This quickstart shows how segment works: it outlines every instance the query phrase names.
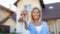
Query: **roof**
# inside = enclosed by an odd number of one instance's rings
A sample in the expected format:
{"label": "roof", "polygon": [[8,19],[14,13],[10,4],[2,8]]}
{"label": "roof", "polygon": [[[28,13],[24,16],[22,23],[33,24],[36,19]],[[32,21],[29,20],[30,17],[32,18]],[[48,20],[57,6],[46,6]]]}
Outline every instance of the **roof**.
{"label": "roof", "polygon": [[17,3],[21,0],[17,0],[14,4],[16,7],[17,5]]}
{"label": "roof", "polygon": [[43,0],[39,0],[40,4],[42,8],[45,8]]}
{"label": "roof", "polygon": [[45,8],[43,10],[43,19],[60,19],[60,1],[59,3],[47,4],[45,4]]}
{"label": "roof", "polygon": [[8,11],[13,13],[15,11],[10,10],[10,9],[5,7],[1,5],[0,4],[0,8]]}
{"label": "roof", "polygon": [[0,4],[0,8],[6,10],[10,12],[11,14],[5,18],[1,20],[3,21],[0,21],[0,24],[6,22],[10,17],[9,16],[11,16],[11,17],[16,23],[16,13],[15,15],[14,11],[10,10],[10,9],[5,7],[1,5]]}

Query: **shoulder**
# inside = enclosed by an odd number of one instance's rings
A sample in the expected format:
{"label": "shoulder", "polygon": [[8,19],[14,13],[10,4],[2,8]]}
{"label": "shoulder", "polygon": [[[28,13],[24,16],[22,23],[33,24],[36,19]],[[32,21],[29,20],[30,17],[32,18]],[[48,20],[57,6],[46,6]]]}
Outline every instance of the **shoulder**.
{"label": "shoulder", "polygon": [[32,22],[27,22],[28,25],[32,25]]}
{"label": "shoulder", "polygon": [[42,24],[46,24],[47,26],[47,22],[46,21],[42,21],[41,20]]}
{"label": "shoulder", "polygon": [[34,27],[35,25],[31,22],[27,22],[28,26],[30,27]]}
{"label": "shoulder", "polygon": [[47,22],[43,21],[42,20],[42,25],[47,26],[48,26]]}
{"label": "shoulder", "polygon": [[46,21],[42,21],[44,31],[48,34],[49,34],[49,29],[48,25]]}

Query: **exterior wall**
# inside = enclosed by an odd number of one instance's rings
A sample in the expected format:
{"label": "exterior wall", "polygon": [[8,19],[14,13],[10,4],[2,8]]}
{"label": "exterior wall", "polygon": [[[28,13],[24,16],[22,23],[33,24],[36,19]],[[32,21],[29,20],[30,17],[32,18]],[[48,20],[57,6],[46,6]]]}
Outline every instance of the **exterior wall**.
{"label": "exterior wall", "polygon": [[0,20],[4,19],[5,18],[11,14],[5,10],[1,9],[0,10]]}
{"label": "exterior wall", "polygon": [[60,19],[57,19],[56,23],[57,25],[57,34],[60,34]]}
{"label": "exterior wall", "polygon": [[10,32],[14,32],[15,27],[16,29],[16,24],[12,18],[10,18],[4,23],[2,24],[5,25],[9,25],[10,27]]}
{"label": "exterior wall", "polygon": [[29,31],[25,29],[24,24],[22,22],[18,22],[17,25],[17,31],[16,32],[20,34],[29,34]]}
{"label": "exterior wall", "polygon": [[41,9],[40,3],[39,0],[20,0],[20,1],[17,5],[18,8],[20,8],[20,10],[24,8],[25,5],[31,5],[33,7],[31,8],[36,7],[37,7]]}
{"label": "exterior wall", "polygon": [[[12,18],[9,18],[7,21],[2,24],[3,25],[9,25],[10,27],[10,32],[13,32],[16,25],[16,24]],[[1,20],[9,16],[10,14],[11,13],[5,10],[1,9],[0,10],[0,20]]]}
{"label": "exterior wall", "polygon": [[56,23],[55,21],[57,20],[51,19],[51,20],[47,20],[48,25],[49,29],[49,30],[51,33],[56,32],[55,26],[56,26],[55,22]]}
{"label": "exterior wall", "polygon": [[47,21],[49,28],[50,33],[53,34],[54,33],[55,34],[59,34],[60,32],[60,19],[49,19],[51,20],[47,20]]}

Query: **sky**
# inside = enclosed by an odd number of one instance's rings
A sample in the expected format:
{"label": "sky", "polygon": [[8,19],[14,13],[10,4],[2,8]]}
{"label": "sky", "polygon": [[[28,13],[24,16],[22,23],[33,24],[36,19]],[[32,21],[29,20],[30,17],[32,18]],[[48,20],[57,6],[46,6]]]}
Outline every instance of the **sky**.
{"label": "sky", "polygon": [[1,3],[8,4],[12,4],[18,0],[0,0]]}
{"label": "sky", "polygon": [[43,0],[44,2],[44,4],[48,4],[60,2],[60,0]]}
{"label": "sky", "polygon": [[11,4],[13,5],[17,0],[0,0],[0,4],[8,8],[10,3]]}
{"label": "sky", "polygon": [[16,11],[16,6],[12,5],[18,0],[0,0],[0,5],[5,6],[3,7],[9,8],[9,7],[11,3],[12,8],[11,6],[11,10]]}

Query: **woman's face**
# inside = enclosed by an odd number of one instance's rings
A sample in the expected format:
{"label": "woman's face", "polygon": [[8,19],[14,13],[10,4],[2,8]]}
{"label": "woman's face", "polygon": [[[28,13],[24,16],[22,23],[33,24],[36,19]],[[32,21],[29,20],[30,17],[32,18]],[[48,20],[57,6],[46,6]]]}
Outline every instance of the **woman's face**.
{"label": "woman's face", "polygon": [[38,9],[36,9],[32,11],[32,17],[34,20],[38,20],[40,17],[40,13]]}

